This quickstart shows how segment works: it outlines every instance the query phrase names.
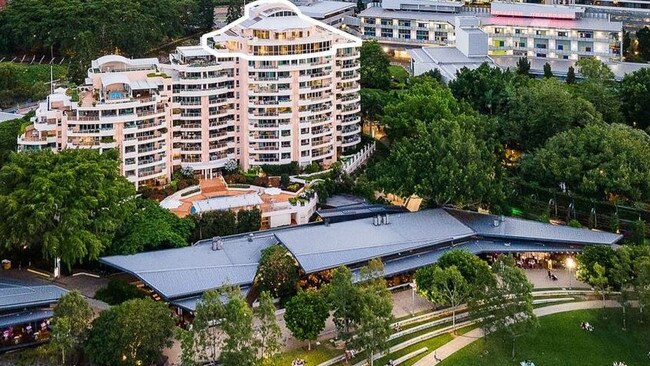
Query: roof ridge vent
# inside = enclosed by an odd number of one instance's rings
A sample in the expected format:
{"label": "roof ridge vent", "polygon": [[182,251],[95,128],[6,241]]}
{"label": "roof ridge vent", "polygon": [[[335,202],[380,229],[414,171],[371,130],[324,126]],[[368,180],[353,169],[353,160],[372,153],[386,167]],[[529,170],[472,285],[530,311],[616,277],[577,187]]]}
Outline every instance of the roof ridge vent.
{"label": "roof ridge vent", "polygon": [[221,237],[220,236],[216,236],[212,238],[212,251],[216,251],[224,249],[223,248],[223,241]]}

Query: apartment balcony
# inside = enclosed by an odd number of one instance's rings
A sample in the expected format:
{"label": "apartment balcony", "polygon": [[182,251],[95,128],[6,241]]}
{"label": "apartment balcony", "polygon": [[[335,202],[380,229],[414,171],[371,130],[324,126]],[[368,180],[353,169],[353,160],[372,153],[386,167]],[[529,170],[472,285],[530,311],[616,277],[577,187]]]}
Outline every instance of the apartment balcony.
{"label": "apartment balcony", "polygon": [[209,102],[210,105],[230,104],[232,104],[236,103],[236,99],[234,97],[232,98],[219,98],[211,100]]}
{"label": "apartment balcony", "polygon": [[154,152],[155,153],[164,151],[166,147],[166,143],[159,143],[154,146],[140,147],[138,147],[137,152],[137,154],[142,154]]}
{"label": "apartment balcony", "polygon": [[249,96],[253,96],[274,95],[287,95],[291,94],[292,89],[290,87],[286,88],[276,88],[262,87],[259,87],[255,88],[249,89]]}
{"label": "apartment balcony", "polygon": [[348,138],[343,138],[341,141],[341,142],[340,146],[344,148],[351,147],[361,142],[361,137],[358,135]]}
{"label": "apartment balcony", "polygon": [[324,138],[322,139],[312,139],[311,144],[312,148],[320,148],[331,145],[333,141],[333,139],[331,138]]}
{"label": "apartment balcony", "polygon": [[320,85],[306,85],[299,88],[300,92],[314,92],[327,90],[331,89],[332,85],[333,84],[322,84]]}
{"label": "apartment balcony", "polygon": [[319,114],[330,113],[333,111],[333,106],[330,104],[322,104],[317,107],[313,107],[302,110],[299,111],[299,117],[306,117]]}
{"label": "apartment balcony", "polygon": [[359,94],[346,94],[348,95],[340,96],[342,97],[337,96],[337,100],[341,103],[353,103],[360,102],[361,100],[361,98]]}
{"label": "apartment balcony", "polygon": [[138,178],[151,178],[155,176],[159,176],[164,175],[166,174],[166,170],[162,168],[157,168],[153,170],[142,171],[138,171]]}
{"label": "apartment balcony", "polygon": [[176,143],[200,143],[202,140],[202,135],[198,134],[194,135],[188,134],[184,135],[178,136],[173,136],[172,141]]}
{"label": "apartment balcony", "polygon": [[343,126],[344,126],[352,124],[357,124],[361,122],[360,116],[348,116],[343,118],[338,122]]}
{"label": "apartment balcony", "polygon": [[270,107],[281,108],[287,108],[292,106],[292,102],[289,98],[289,100],[249,100],[248,107],[249,108],[257,108],[266,106]]}
{"label": "apartment balcony", "polygon": [[302,98],[298,100],[299,107],[300,106],[304,106],[308,105],[319,104],[325,102],[331,101],[333,95],[329,93],[325,93],[324,95],[318,97],[306,98]]}
{"label": "apartment balcony", "polygon": [[217,140],[222,140],[225,138],[234,138],[235,136],[235,132],[233,131],[222,131],[224,132],[210,133],[208,137],[210,141]]}
{"label": "apartment balcony", "polygon": [[356,93],[358,93],[360,90],[360,85],[357,84],[357,85],[342,87],[337,87],[337,91],[343,94]]}
{"label": "apartment balcony", "polygon": [[350,105],[345,105],[339,110],[340,114],[346,115],[349,114],[355,113],[359,113],[361,110],[360,104],[354,104]]}
{"label": "apartment balcony", "polygon": [[337,63],[337,67],[344,70],[355,70],[359,68],[360,68],[360,64],[357,60],[356,62],[348,63]]}
{"label": "apartment balcony", "polygon": [[306,82],[315,80],[331,78],[332,77],[332,73],[331,71],[327,73],[323,72],[309,74],[301,75],[298,77],[298,81],[301,82]]}
{"label": "apartment balcony", "polygon": [[313,157],[311,158],[316,158],[325,157],[333,154],[334,151],[331,147],[329,148],[314,150],[312,150],[311,156]]}
{"label": "apartment balcony", "polygon": [[248,115],[249,119],[259,119],[280,118],[290,118],[292,114],[291,110],[286,112],[270,111],[265,111],[267,112],[256,112],[250,113],[249,111]]}
{"label": "apartment balcony", "polygon": [[345,60],[358,58],[360,55],[361,54],[357,51],[355,52],[343,53],[341,52],[337,53],[336,57],[337,59],[342,61]]}
{"label": "apartment balcony", "polygon": [[342,136],[346,136],[358,134],[361,132],[361,127],[358,125],[354,126],[347,126],[341,130],[341,134]]}
{"label": "apartment balcony", "polygon": [[360,79],[360,74],[357,72],[352,73],[354,74],[348,75],[343,75],[339,77],[340,80],[345,81],[352,80],[356,80]]}
{"label": "apartment balcony", "polygon": [[200,123],[186,123],[182,124],[174,125],[174,130],[176,131],[180,130],[181,131],[194,131],[201,130],[202,128],[202,124]]}
{"label": "apartment balcony", "polygon": [[318,128],[320,129],[316,129],[312,130],[311,135],[313,137],[321,137],[323,136],[330,135],[332,131],[330,128]]}

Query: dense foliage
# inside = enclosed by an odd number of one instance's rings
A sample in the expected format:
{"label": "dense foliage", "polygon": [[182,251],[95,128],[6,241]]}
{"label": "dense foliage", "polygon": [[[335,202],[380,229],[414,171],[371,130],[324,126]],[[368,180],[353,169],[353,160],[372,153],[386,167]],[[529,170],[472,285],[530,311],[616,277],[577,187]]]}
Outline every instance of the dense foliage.
{"label": "dense foliage", "polygon": [[556,186],[561,182],[565,182],[569,189],[582,195],[609,201],[650,201],[650,136],[643,132],[621,124],[608,125],[601,123],[595,123],[582,128],[573,129],[559,134],[549,139],[542,148],[523,158],[521,165],[522,177],[528,181],[537,182],[544,186]]}
{"label": "dense foliage", "polygon": [[163,208],[155,201],[144,199],[136,199],[136,208],[129,218],[117,231],[111,247],[108,252],[111,254],[133,254],[149,250],[170,248],[186,246],[194,227],[194,222],[189,218],[179,218],[168,210]]}
{"label": "dense foliage", "polygon": [[388,56],[383,50],[381,45],[375,41],[365,41],[360,50],[360,66],[361,86],[365,88],[378,89],[388,89],[391,82],[391,76],[388,68],[390,65],[390,60]]}
{"label": "dense foliage", "polygon": [[110,305],[117,305],[132,299],[142,299],[147,297],[147,294],[135,286],[121,279],[111,279],[106,286],[97,290],[94,297]]}
{"label": "dense foliage", "polygon": [[262,252],[256,277],[258,283],[261,290],[268,291],[273,297],[288,298],[295,293],[299,277],[299,269],[295,260],[284,246],[278,245],[274,245],[262,250]]}
{"label": "dense foliage", "polygon": [[50,70],[50,65],[32,65],[4,62],[0,62],[0,108],[8,108],[14,106],[18,103],[22,103],[28,100],[36,101],[44,98],[50,91],[49,81],[52,73],[54,80],[65,80],[67,73],[67,68],[63,66],[57,65],[52,66],[52,70]]}
{"label": "dense foliage", "polygon": [[20,133],[22,126],[29,123],[28,118],[20,118],[18,119],[11,120],[0,123],[0,169],[9,159],[11,153],[16,151],[17,145],[17,137]]}
{"label": "dense foliage", "polygon": [[256,208],[248,210],[241,210],[236,213],[229,210],[219,211],[221,210],[210,211],[199,214],[193,214],[191,217],[194,223],[194,231],[191,238],[192,242],[207,238],[211,238],[217,236],[224,236],[259,230],[261,225],[261,211]]}
{"label": "dense foliage", "polygon": [[622,105],[622,110],[626,118],[627,123],[638,128],[646,130],[650,127],[650,108],[647,107],[650,105],[650,69],[644,68],[631,74],[626,75],[620,83],[619,87],[620,93],[620,98]]}
{"label": "dense foliage", "polygon": [[173,334],[174,321],[167,305],[163,302],[156,302],[149,298],[130,300],[101,312],[98,318],[93,321],[89,336],[85,346],[86,354],[95,365],[103,366],[122,365],[134,366],[139,365],[149,365],[158,358],[162,349],[172,345],[171,338]]}
{"label": "dense foliage", "polygon": [[0,170],[0,243],[6,250],[25,247],[39,247],[46,258],[60,257],[63,263],[69,266],[87,260],[96,259],[111,243],[116,230],[133,210],[135,192],[132,184],[120,174],[119,163],[116,152],[99,153],[95,150],[65,150],[55,154],[49,151],[15,154]]}

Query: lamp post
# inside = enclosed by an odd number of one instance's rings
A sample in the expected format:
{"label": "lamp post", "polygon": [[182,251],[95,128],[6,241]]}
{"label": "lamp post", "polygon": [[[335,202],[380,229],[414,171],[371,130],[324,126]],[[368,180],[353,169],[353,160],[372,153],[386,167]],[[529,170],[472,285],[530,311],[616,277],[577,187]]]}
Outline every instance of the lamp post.
{"label": "lamp post", "polygon": [[576,266],[575,260],[571,257],[569,257],[568,259],[567,257],[565,264],[567,268],[568,270],[569,268],[569,288],[572,288],[572,276],[573,278],[572,272],[573,270]]}
{"label": "lamp post", "polygon": [[409,283],[410,288],[411,286],[412,292],[412,315],[415,315],[415,302],[416,284],[414,279],[413,282]]}

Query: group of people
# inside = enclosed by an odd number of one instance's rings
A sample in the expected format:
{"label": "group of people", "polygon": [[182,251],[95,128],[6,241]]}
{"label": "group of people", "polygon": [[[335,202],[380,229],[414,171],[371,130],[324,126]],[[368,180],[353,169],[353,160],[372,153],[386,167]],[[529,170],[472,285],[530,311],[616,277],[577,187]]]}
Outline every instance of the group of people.
{"label": "group of people", "polygon": [[628,365],[622,362],[618,361],[616,362],[615,363],[614,361],[613,366],[626,366]]}
{"label": "group of people", "polygon": [[587,322],[581,322],[581,329],[586,331],[590,331],[590,332],[594,330],[594,327]]}
{"label": "group of people", "polygon": [[299,358],[292,361],[292,366],[304,366],[306,362],[304,359],[301,359]]}
{"label": "group of people", "polygon": [[356,351],[352,349],[347,350],[346,348],[344,355],[345,357],[345,361],[347,362],[351,360],[355,357],[356,353]]}
{"label": "group of people", "polygon": [[535,365],[532,361],[528,360],[527,360],[520,362],[520,365],[523,366],[535,366]]}

